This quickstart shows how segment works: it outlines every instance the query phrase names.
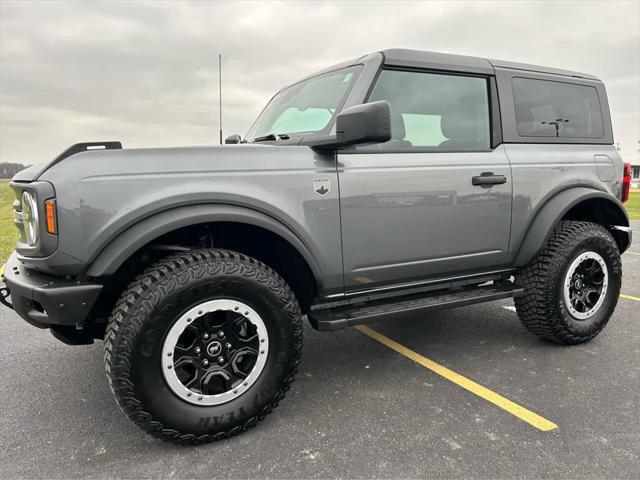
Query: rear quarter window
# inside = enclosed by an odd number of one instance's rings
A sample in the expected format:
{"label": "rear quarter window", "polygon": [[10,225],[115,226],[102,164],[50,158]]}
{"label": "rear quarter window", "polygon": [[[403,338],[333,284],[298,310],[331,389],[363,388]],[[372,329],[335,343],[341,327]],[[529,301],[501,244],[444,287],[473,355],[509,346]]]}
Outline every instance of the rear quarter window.
{"label": "rear quarter window", "polygon": [[602,138],[604,134],[603,118],[597,90],[591,86],[562,82],[514,77],[512,81],[516,119],[516,127],[519,135],[525,137],[587,138]]}

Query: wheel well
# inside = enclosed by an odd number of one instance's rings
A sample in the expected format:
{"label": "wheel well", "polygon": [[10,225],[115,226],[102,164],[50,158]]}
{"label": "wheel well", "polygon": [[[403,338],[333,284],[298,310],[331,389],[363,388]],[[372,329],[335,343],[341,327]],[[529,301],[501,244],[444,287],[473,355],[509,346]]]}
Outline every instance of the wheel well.
{"label": "wheel well", "polygon": [[196,248],[222,248],[236,251],[260,260],[278,273],[289,285],[299,302],[303,313],[307,312],[316,294],[317,288],[316,281],[311,269],[297,250],[288,242],[278,235],[266,229],[248,224],[232,222],[212,222],[182,227],[162,235],[143,246],[126,260],[112,276],[105,278],[105,287],[93,310],[91,317],[98,323],[104,323],[115,303],[124,289],[144,268],[173,253]]}
{"label": "wheel well", "polygon": [[[618,205],[611,201],[601,198],[591,198],[581,202],[574,206],[563,216],[562,220],[568,220],[587,221],[599,224],[608,228],[613,225],[624,226],[629,226],[628,219]],[[626,238],[623,238],[623,233],[614,230],[610,230],[621,252],[626,246]]]}

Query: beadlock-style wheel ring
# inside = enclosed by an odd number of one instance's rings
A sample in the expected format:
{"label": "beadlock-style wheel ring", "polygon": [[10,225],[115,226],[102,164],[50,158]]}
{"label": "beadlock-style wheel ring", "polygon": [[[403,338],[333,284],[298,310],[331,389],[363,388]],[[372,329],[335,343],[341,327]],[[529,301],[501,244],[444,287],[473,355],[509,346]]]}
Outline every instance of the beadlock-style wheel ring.
{"label": "beadlock-style wheel ring", "polygon": [[565,276],[563,288],[564,302],[571,315],[578,320],[586,320],[593,316],[601,306],[606,297],[608,282],[608,268],[602,256],[595,252],[589,251],[580,254],[570,265]]}
{"label": "beadlock-style wheel ring", "polygon": [[219,405],[237,398],[249,389],[259,377],[265,366],[268,355],[269,341],[266,327],[262,319],[254,309],[242,302],[230,299],[215,299],[196,305],[178,318],[169,331],[163,344],[161,366],[165,380],[173,393],[183,400],[192,404],[206,406]]}

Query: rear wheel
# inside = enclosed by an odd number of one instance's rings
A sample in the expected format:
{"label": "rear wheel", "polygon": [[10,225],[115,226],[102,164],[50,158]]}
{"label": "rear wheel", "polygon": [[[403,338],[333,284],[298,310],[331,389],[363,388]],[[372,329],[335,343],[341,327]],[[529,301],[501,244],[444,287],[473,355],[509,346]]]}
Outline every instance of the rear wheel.
{"label": "rear wheel", "polygon": [[288,390],[300,359],[302,344],[301,314],[297,301],[288,286],[275,272],[256,260],[234,252],[219,250],[207,250],[178,254],[151,267],[129,286],[114,309],[105,338],[105,364],[110,385],[121,408],[142,429],[155,436],[175,441],[197,443],[215,440],[239,433],[254,425],[272,411]]}
{"label": "rear wheel", "polygon": [[615,308],[620,291],[622,274],[620,256],[616,243],[609,232],[602,226],[588,222],[563,221],[554,230],[543,250],[533,263],[522,269],[516,277],[516,283],[524,288],[524,296],[515,299],[516,308],[520,319],[524,326],[539,337],[563,344],[575,344],[587,342],[599,334],[608,322]]}

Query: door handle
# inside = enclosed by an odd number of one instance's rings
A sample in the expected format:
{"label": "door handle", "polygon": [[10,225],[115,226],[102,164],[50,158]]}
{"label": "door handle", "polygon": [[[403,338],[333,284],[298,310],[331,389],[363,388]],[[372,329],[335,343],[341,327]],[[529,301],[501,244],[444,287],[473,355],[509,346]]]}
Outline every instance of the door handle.
{"label": "door handle", "polygon": [[496,175],[492,172],[483,172],[481,175],[472,177],[472,184],[475,186],[479,185],[485,187],[489,187],[493,185],[503,184],[506,183],[506,177],[503,175]]}

